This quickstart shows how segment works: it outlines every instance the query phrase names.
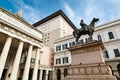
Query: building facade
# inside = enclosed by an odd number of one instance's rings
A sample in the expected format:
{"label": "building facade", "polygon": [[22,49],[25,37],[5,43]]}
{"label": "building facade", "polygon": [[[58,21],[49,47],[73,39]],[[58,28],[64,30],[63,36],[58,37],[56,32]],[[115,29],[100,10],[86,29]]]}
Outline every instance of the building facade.
{"label": "building facade", "polygon": [[17,14],[14,14],[2,8],[0,8],[0,80],[36,80],[49,80],[47,79],[51,76],[48,75],[51,73],[51,67],[49,66],[49,57],[47,57],[48,60],[45,60],[45,62],[43,57],[44,57],[49,54],[49,48],[43,44],[42,39],[42,33],[38,30],[28,23],[21,17],[22,15],[21,13]]}
{"label": "building facade", "polygon": [[[95,27],[95,31],[93,35],[93,39],[95,40],[99,40],[102,41],[105,47],[104,54],[103,53],[106,62],[111,68],[113,72],[113,76],[114,75],[120,78],[120,33],[119,35],[120,27],[120,19],[113,21],[99,26]],[[55,48],[54,46],[55,50],[54,59],[54,64],[58,72],[55,72],[61,74],[61,78],[66,77],[64,76],[65,74],[65,70],[67,67],[67,66],[71,64],[71,53],[66,49],[69,48],[76,44],[75,41],[75,37],[74,39],[73,35],[68,35],[70,36],[67,36],[63,38],[61,38],[55,41]],[[82,44],[86,43],[90,41],[88,35],[84,35],[80,37],[79,42],[81,44]],[[64,62],[64,58],[67,57],[66,61],[67,63],[67,64]]]}
{"label": "building facade", "polygon": [[71,32],[75,29],[76,29],[75,25],[72,23],[64,13],[62,10],[60,10],[43,19],[39,21],[32,25],[34,26],[43,33],[43,37],[42,40],[43,38],[43,43],[50,47],[51,53],[51,65],[53,65],[54,61],[54,44],[55,40],[66,36],[69,35],[70,35]]}

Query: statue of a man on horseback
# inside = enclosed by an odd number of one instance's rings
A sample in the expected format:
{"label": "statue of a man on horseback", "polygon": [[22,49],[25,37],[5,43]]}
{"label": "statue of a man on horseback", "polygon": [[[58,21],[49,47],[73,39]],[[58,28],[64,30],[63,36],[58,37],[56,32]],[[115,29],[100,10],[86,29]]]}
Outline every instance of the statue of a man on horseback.
{"label": "statue of a man on horseback", "polygon": [[93,40],[92,36],[94,31],[94,27],[96,22],[100,20],[97,18],[93,18],[89,25],[86,25],[83,20],[81,20],[80,25],[82,28],[81,29],[77,29],[73,31],[73,34],[76,39],[77,44],[78,42],[78,41],[81,36],[81,35],[85,35],[88,34],[91,42]]}

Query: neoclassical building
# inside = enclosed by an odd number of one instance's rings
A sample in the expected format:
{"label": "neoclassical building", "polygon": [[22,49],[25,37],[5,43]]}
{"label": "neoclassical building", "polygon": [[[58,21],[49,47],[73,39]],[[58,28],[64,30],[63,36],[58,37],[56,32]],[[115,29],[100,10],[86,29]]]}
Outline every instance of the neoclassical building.
{"label": "neoclassical building", "polygon": [[22,17],[22,13],[20,11],[18,14],[14,14],[2,8],[0,8],[0,80],[48,80],[48,78],[51,79],[50,76],[52,70],[50,66],[48,65],[50,65],[49,58],[50,60],[49,54],[50,52],[49,47],[48,47],[43,44],[42,37],[42,33],[24,20]]}
{"label": "neoclassical building", "polygon": [[[95,27],[95,31],[93,35],[93,39],[95,40],[99,40],[103,42],[105,48],[104,53],[103,55],[105,60],[107,64],[111,67],[113,74],[114,75],[120,78],[120,33],[119,35],[120,27],[120,19],[117,20],[113,21],[112,21],[108,23],[106,23],[102,25]],[[67,68],[71,63],[71,54],[68,50],[67,48],[69,48],[76,44],[75,39],[73,36],[74,35],[71,35],[58,39],[54,42],[55,47],[54,51],[55,49],[54,60],[54,66],[56,67],[58,78],[61,77],[61,80],[62,80],[63,77],[65,77],[65,73]],[[79,40],[79,43],[82,44],[89,42],[89,38],[88,35],[83,35],[85,36],[81,36]],[[58,75],[61,74],[61,76]]]}

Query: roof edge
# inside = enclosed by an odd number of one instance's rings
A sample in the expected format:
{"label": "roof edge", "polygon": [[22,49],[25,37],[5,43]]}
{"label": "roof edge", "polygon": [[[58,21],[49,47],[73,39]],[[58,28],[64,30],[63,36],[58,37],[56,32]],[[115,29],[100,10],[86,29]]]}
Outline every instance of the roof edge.
{"label": "roof edge", "polygon": [[78,29],[76,27],[71,21],[65,14],[61,9],[52,14],[48,16],[37,22],[32,25],[35,27],[36,27],[41,24],[42,24],[47,21],[49,21],[49,20],[54,18],[59,15],[60,15],[70,24],[73,29]]}

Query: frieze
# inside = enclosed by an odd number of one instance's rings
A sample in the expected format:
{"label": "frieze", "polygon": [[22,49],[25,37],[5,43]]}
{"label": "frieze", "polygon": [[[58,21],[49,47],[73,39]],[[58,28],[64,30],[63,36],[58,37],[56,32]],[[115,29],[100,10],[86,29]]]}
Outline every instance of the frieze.
{"label": "frieze", "polygon": [[9,31],[10,29],[6,26],[4,26],[4,30]]}
{"label": "frieze", "polygon": [[6,31],[7,31],[18,36],[20,36],[35,43],[41,45],[41,42],[38,41],[33,38],[30,37],[14,29],[9,27],[8,25],[1,23],[0,24],[0,28],[5,30]]}
{"label": "frieze", "polygon": [[68,73],[69,75],[73,74],[73,70],[72,69],[68,69]]}
{"label": "frieze", "polygon": [[99,67],[92,67],[92,70],[94,74],[98,74],[100,72]]}
{"label": "frieze", "polygon": [[102,68],[101,66],[101,72],[104,74],[109,74],[109,71],[107,66],[103,66]]}
{"label": "frieze", "polygon": [[13,29],[10,29],[10,32],[14,34],[17,32]]}
{"label": "frieze", "polygon": [[85,68],[79,68],[80,75],[81,74],[86,74]]}
{"label": "frieze", "polygon": [[92,69],[89,67],[86,68],[86,73],[88,74],[92,74]]}
{"label": "frieze", "polygon": [[78,74],[79,72],[78,68],[74,68],[73,70],[74,74]]}

